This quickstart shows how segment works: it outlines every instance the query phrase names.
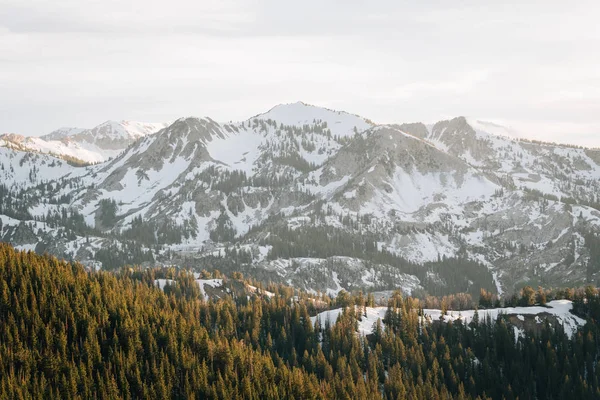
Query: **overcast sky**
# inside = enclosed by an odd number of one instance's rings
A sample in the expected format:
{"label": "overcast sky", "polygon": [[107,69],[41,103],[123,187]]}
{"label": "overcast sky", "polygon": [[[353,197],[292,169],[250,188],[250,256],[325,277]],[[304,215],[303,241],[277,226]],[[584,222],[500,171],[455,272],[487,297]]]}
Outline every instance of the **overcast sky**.
{"label": "overcast sky", "polygon": [[301,101],[360,114],[377,122],[432,122],[449,117],[464,115],[509,125],[528,137],[600,147],[600,1],[405,1],[307,0],[290,2],[283,0],[189,0],[99,0],[0,0],[0,131],[39,136],[62,126],[92,127],[108,119],[159,122],[186,116],[209,116],[218,121],[241,120],[266,110],[279,103]]}

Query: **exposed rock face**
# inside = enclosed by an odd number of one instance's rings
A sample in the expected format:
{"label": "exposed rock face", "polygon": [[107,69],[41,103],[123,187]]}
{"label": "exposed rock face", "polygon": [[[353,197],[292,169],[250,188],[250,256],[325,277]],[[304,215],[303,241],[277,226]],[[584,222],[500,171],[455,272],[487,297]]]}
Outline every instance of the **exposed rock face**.
{"label": "exposed rock face", "polygon": [[22,222],[15,226],[9,226],[6,230],[5,234],[2,238],[2,241],[10,243],[14,246],[30,245],[38,243],[38,239],[32,228],[24,222]]}
{"label": "exposed rock face", "polygon": [[[472,262],[480,264],[472,269],[489,277],[498,291],[510,291],[525,284],[572,285],[596,280],[597,271],[589,267],[592,238],[600,232],[600,151],[517,140],[485,132],[486,124],[461,117],[427,126],[423,124],[380,125],[351,114],[296,103],[280,106],[241,123],[220,124],[209,118],[182,118],[151,135],[137,127],[138,139],[124,137],[112,122],[90,131],[68,131],[51,134],[45,139],[91,141],[105,148],[118,148],[130,139],[129,146],[111,161],[85,168],[75,168],[48,156],[1,149],[2,175],[13,191],[3,194],[5,208],[0,236],[20,245],[35,244],[54,253],[83,260],[93,259],[100,248],[124,248],[134,243],[158,257],[204,268],[208,264],[232,262],[220,267],[244,269],[257,277],[290,283],[308,289],[334,293],[341,289],[386,290],[401,287],[408,291],[452,286],[452,274],[439,268]],[[48,213],[75,213],[45,224]],[[72,218],[88,226],[75,231]],[[469,291],[475,275],[464,278]],[[23,209],[15,210],[19,198]]]}

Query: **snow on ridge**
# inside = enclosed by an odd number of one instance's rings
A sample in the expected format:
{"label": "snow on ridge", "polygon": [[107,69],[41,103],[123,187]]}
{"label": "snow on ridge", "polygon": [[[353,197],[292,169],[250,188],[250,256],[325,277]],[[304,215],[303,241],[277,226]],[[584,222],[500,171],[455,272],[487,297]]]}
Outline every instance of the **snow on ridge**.
{"label": "snow on ridge", "polygon": [[[203,298],[207,298],[206,292],[205,290],[205,286],[209,286],[215,288],[223,286],[223,279],[195,279],[195,281],[198,285]],[[154,284],[162,290],[168,285],[172,285],[176,283],[176,280],[170,279],[154,279]],[[196,278],[200,274],[194,274]]]}
{"label": "snow on ridge", "polygon": [[232,169],[245,171],[248,175],[252,173],[254,163],[258,158],[260,154],[259,149],[263,138],[258,134],[252,131],[246,130],[242,130],[238,133],[228,134],[223,138],[213,136],[212,140],[206,143],[207,150],[213,159],[217,160],[224,163]]}
{"label": "snow on ridge", "polygon": [[156,132],[170,125],[168,122],[164,123],[152,123],[133,121],[126,121],[124,120],[119,123],[130,136],[137,138],[151,134]]}
{"label": "snow on ridge", "polygon": [[298,126],[302,126],[306,124],[313,124],[313,121],[320,121],[327,122],[327,125],[333,135],[346,136],[353,136],[355,127],[359,132],[372,128],[373,124],[359,116],[342,111],[336,111],[300,102],[295,103],[281,104],[276,106],[265,113],[258,115],[250,119],[272,119],[285,125]]}
{"label": "snow on ridge", "polygon": [[67,137],[75,135],[87,130],[86,128],[68,127],[62,127],[46,135],[40,136],[40,138],[47,141],[54,140],[60,140]]}
{"label": "snow on ridge", "polygon": [[[585,320],[572,314],[571,311],[573,306],[571,301],[567,300],[555,300],[547,303],[546,307],[539,306],[525,307],[512,307],[478,310],[479,321],[483,322],[488,318],[494,321],[500,314],[509,315],[516,315],[519,320],[524,320],[524,315],[529,315],[536,316],[536,321],[541,320],[540,315],[547,314],[554,316],[564,327],[565,332],[568,337],[572,339],[578,328],[586,323]],[[373,330],[373,324],[379,319],[383,320],[388,307],[366,307],[366,317],[363,315],[359,324],[358,333],[362,335],[372,334]],[[446,315],[442,317],[444,322],[461,320],[465,324],[470,323],[473,319],[476,310],[465,310],[461,311],[448,311]],[[343,310],[339,308],[322,312],[310,319],[314,325],[318,318],[323,325],[327,319],[333,325]],[[435,309],[424,309],[423,312],[431,321],[439,321],[442,316],[442,311]]]}
{"label": "snow on ridge", "polygon": [[166,127],[169,123],[149,123],[133,121],[128,121],[124,120],[119,122],[109,120],[91,129],[88,129],[71,136],[70,137],[87,141],[90,136],[93,142],[100,140],[135,140],[141,137],[149,135],[156,132],[161,129]]}
{"label": "snow on ridge", "polygon": [[252,293],[261,294],[262,294],[270,298],[275,296],[275,293],[262,289],[260,289],[254,286],[248,284],[247,287]]}
{"label": "snow on ridge", "polygon": [[[512,315],[539,315],[545,313],[555,316],[559,323],[563,324],[567,336],[571,338],[576,331],[578,327],[584,325],[586,321],[578,317],[571,313],[573,306],[571,301],[567,300],[555,300],[547,303],[545,307],[541,306],[523,307],[509,307],[493,309],[478,310],[479,318],[482,321],[487,318],[494,320],[501,314]],[[466,310],[464,311],[449,311],[448,315],[444,316],[444,321],[455,321],[460,319],[465,323],[471,322],[474,316],[475,310]],[[425,309],[423,312],[433,320],[441,318],[441,310]]]}
{"label": "snow on ridge", "polygon": [[[41,153],[62,156],[70,156],[88,162],[95,163],[104,161],[119,154],[122,150],[105,150],[98,147],[97,145],[86,142],[77,142],[66,138],[62,140],[47,140],[37,137],[24,138],[22,145],[24,150],[33,151]],[[9,142],[6,142],[5,146],[9,146]]]}
{"label": "snow on ridge", "polygon": [[90,134],[93,136],[103,135],[107,138],[116,139],[138,138],[155,132],[169,125],[169,123],[153,123],[134,121],[122,120],[120,121],[108,120],[92,128],[82,128],[66,127],[60,128],[48,134],[39,137],[40,140],[51,141],[60,140],[77,136],[81,134]]}
{"label": "snow on ridge", "polygon": [[339,284],[341,283],[338,277],[338,276],[337,272],[333,271],[332,272],[332,277],[336,287],[335,289],[327,288],[327,295],[333,297],[337,296],[340,292],[344,290],[342,286]]}
{"label": "snow on ridge", "polygon": [[85,168],[73,167],[63,160],[54,157],[50,155],[38,153],[29,153],[0,146],[0,162],[4,167],[0,172],[0,182],[10,186],[16,186],[22,188],[34,186],[41,182],[55,180],[66,177],[72,177],[84,175],[89,171]]}
{"label": "snow on ridge", "polygon": [[[22,148],[26,150],[72,157],[91,163],[103,162],[118,155],[132,142],[140,138],[154,133],[166,127],[169,123],[149,123],[133,121],[112,121],[108,120],[93,128],[88,129],[80,128],[61,128],[41,137],[22,137]],[[122,143],[121,147],[114,147],[114,145],[105,146],[105,142]]]}
{"label": "snow on ridge", "polygon": [[223,280],[221,279],[195,279],[196,283],[199,285],[200,291],[202,295],[206,300],[207,297],[205,287],[207,285],[214,288],[223,286]]}
{"label": "snow on ridge", "polygon": [[470,126],[479,134],[485,134],[503,137],[513,138],[517,138],[519,135],[513,128],[500,125],[493,122],[479,120],[471,117],[465,117],[465,119]]}
{"label": "snow on ridge", "polygon": [[451,174],[441,172],[423,173],[416,171],[407,172],[402,168],[397,166],[391,178],[383,181],[387,185],[388,191],[376,188],[372,200],[361,207],[361,212],[383,217],[391,210],[407,214],[413,214],[429,204],[442,202],[451,207],[471,201],[484,199],[492,195],[498,186],[485,178],[470,172],[465,175],[462,182],[457,182]]}
{"label": "snow on ridge", "polygon": [[167,285],[171,285],[175,284],[176,281],[171,279],[158,279],[154,280],[155,287],[156,286],[157,286],[162,290],[164,290]]}

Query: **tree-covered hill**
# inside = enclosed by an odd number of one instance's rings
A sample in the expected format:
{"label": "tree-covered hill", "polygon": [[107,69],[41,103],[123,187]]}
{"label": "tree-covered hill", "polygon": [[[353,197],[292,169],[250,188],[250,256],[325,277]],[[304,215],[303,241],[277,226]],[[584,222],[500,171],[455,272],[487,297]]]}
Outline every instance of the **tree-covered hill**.
{"label": "tree-covered hill", "polygon": [[[594,399],[600,397],[598,360],[600,340],[598,334],[599,300],[597,291],[591,288],[574,302],[576,311],[590,321],[571,339],[550,325],[517,340],[504,318],[472,324],[423,322],[417,300],[396,294],[389,302],[389,310],[367,338],[355,334],[361,311],[373,298],[342,293],[327,306],[346,307],[336,323],[320,322],[313,326],[310,317],[326,304],[286,286],[269,287],[273,295],[264,296],[233,290],[219,299],[205,301],[191,275],[180,273],[175,282],[163,291],[155,286],[155,270],[125,269],[119,273],[87,272],[82,266],[27,252],[20,252],[0,243],[0,399],[116,399],[163,398],[262,399],[450,399],[488,398],[495,399]],[[229,280],[233,287],[245,284],[239,274]]]}

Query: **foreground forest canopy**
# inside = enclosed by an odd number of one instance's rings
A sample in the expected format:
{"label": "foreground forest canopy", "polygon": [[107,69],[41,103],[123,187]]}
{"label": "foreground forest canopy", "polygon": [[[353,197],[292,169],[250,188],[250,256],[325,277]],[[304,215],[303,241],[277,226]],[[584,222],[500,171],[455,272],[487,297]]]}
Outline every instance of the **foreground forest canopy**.
{"label": "foreground forest canopy", "polygon": [[[600,399],[599,334],[600,300],[597,289],[589,288],[584,292],[572,292],[575,313],[588,321],[570,340],[560,327],[548,324],[517,339],[503,318],[469,323],[426,321],[420,316],[420,301],[397,294],[390,299],[384,320],[374,326],[373,334],[366,337],[355,334],[362,308],[372,299],[365,296],[342,295],[328,303],[283,285],[269,287],[269,295],[231,291],[218,300],[205,300],[192,275],[179,274],[177,281],[161,290],[155,286],[156,270],[125,269],[119,273],[87,272],[82,266],[29,252],[20,252],[0,243],[0,399],[22,398],[65,399],[163,398],[254,399],[382,399]],[[309,318],[325,307],[345,307],[337,322],[319,321],[314,326]],[[229,279],[241,287],[248,286],[239,274]]]}

